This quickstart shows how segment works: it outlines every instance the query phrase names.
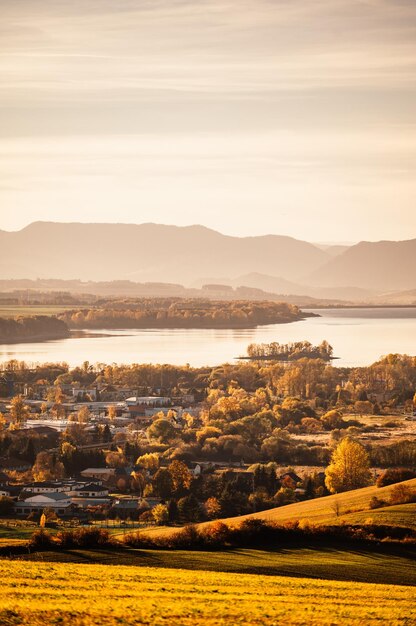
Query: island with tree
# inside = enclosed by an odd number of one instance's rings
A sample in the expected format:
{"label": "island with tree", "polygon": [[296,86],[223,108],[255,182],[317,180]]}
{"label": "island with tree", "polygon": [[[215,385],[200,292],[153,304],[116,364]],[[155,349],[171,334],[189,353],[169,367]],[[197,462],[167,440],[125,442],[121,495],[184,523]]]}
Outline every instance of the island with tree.
{"label": "island with tree", "polygon": [[243,356],[238,358],[249,360],[256,360],[279,361],[285,362],[288,361],[296,361],[303,358],[312,359],[319,359],[325,361],[330,361],[338,357],[333,357],[333,347],[325,340],[317,346],[313,346],[309,341],[294,342],[283,344],[276,342],[258,344],[254,343],[250,344],[247,349],[247,356]]}

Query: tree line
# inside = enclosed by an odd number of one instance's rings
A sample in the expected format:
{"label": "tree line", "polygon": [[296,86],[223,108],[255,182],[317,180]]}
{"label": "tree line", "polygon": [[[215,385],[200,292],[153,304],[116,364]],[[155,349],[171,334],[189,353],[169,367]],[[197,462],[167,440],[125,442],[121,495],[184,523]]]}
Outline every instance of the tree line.
{"label": "tree line", "polygon": [[149,299],[111,301],[101,306],[63,312],[59,317],[71,328],[227,328],[251,328],[260,325],[285,323],[304,318],[298,307],[284,302],[252,301],[214,301],[199,299]]}
{"label": "tree line", "polygon": [[13,318],[0,318],[0,343],[13,343],[31,341],[39,341],[43,340],[64,338],[69,336],[69,330],[67,325],[64,321],[53,316],[37,315],[39,316],[21,316]]}

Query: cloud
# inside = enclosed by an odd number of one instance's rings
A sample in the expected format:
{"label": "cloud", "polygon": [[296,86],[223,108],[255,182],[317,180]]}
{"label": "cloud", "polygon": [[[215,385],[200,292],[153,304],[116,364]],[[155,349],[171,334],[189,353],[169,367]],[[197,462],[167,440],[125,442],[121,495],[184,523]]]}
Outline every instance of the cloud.
{"label": "cloud", "polygon": [[[138,205],[144,219],[152,220],[152,210],[164,221],[224,223],[226,228],[296,233],[296,228],[308,230],[317,239],[359,239],[361,225],[371,239],[371,227],[388,235],[416,226],[412,213],[415,195],[416,2],[396,0],[137,0],[18,0],[0,0],[0,164],[5,176],[0,199],[8,209],[8,224],[20,224],[31,219],[60,217],[110,216],[113,210],[132,222]],[[341,223],[348,231],[337,237],[335,232]],[[403,224],[396,219],[397,205],[402,210]],[[373,220],[377,210],[384,220]]]}

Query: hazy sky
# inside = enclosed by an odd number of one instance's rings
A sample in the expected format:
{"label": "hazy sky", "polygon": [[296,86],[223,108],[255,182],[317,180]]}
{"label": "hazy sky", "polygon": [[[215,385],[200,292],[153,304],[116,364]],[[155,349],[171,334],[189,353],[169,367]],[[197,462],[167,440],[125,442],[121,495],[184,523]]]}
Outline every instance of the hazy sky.
{"label": "hazy sky", "polygon": [[0,0],[0,228],[16,230],[35,220],[200,223],[230,234],[243,235],[270,233],[285,234],[313,241],[344,241],[416,238],[416,0],[42,0]]}

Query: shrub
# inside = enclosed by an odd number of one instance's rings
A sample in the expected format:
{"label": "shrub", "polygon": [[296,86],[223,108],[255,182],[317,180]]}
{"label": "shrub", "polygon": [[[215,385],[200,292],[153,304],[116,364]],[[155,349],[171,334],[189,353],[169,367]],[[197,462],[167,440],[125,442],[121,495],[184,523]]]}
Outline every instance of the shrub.
{"label": "shrub", "polygon": [[227,525],[220,521],[216,521],[204,527],[199,530],[199,534],[200,538],[204,545],[208,547],[223,547],[230,539],[231,534],[230,529]]}
{"label": "shrub", "polygon": [[47,532],[41,529],[34,532],[31,536],[28,542],[28,548],[31,550],[46,550],[52,548],[55,544],[52,536]]}
{"label": "shrub", "polygon": [[377,497],[378,496],[373,496],[370,501],[369,506],[370,509],[375,509],[380,508],[386,506],[387,503],[382,499]]}
{"label": "shrub", "polygon": [[64,549],[68,549],[78,547],[88,548],[105,547],[109,547],[113,545],[113,541],[110,536],[107,530],[99,528],[81,528],[71,531],[60,531],[56,536],[56,541],[59,546]]}
{"label": "shrub", "polygon": [[195,525],[191,524],[186,526],[173,535],[170,544],[174,547],[180,549],[194,549],[203,546],[203,540]]}
{"label": "shrub", "polygon": [[401,504],[405,504],[409,503],[416,502],[416,490],[406,485],[400,484],[396,484],[392,489],[390,493],[390,504],[394,505]]}
{"label": "shrub", "polygon": [[412,469],[404,468],[392,468],[390,469],[386,469],[377,479],[376,483],[377,487],[381,487],[409,480],[416,477],[416,471]]}

